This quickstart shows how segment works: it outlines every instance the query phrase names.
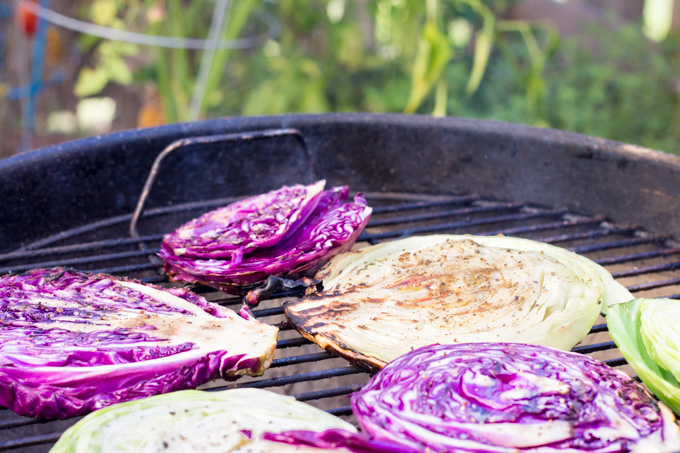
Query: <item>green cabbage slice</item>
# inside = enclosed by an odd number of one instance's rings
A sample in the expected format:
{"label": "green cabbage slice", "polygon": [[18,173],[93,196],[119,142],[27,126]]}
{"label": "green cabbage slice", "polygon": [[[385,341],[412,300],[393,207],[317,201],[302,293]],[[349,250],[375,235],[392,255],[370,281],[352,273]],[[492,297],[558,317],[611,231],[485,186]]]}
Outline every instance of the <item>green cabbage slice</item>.
{"label": "green cabbage slice", "polygon": [[647,299],[641,298],[611,307],[606,316],[609,333],[625,358],[645,384],[658,398],[669,406],[676,414],[680,414],[680,300],[664,299]]}
{"label": "green cabbage slice", "polygon": [[413,237],[381,244],[334,257],[314,278],[323,281],[324,291],[284,303],[287,318],[305,337],[352,360],[377,368],[416,348],[436,343],[445,344],[488,342],[511,342],[536,344],[569,350],[585,337],[600,314],[612,305],[632,299],[632,295],[603,268],[591,260],[561,248],[531,240],[503,236],[433,235]]}
{"label": "green cabbage slice", "polygon": [[212,392],[191,390],[175,392],[111,406],[92,413],[65,432],[50,452],[54,453],[157,452],[199,452],[204,453],[221,452],[261,453],[270,452],[320,452],[317,448],[289,445],[260,439],[264,433],[276,433],[293,430],[321,431],[335,428],[357,433],[354,426],[330,414],[289,397],[258,389],[235,389],[226,391]]}

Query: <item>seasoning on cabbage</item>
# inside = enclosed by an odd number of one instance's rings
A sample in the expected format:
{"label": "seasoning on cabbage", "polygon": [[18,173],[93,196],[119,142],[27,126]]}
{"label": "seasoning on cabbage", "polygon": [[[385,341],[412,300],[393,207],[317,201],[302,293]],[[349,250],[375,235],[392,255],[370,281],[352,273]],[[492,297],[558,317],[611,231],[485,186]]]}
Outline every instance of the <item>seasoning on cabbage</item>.
{"label": "seasoning on cabbage", "polygon": [[317,273],[315,279],[323,281],[324,291],[284,303],[286,316],[305,337],[354,361],[378,367],[413,349],[433,343],[516,342],[538,344],[569,350],[586,336],[600,313],[602,307],[631,299],[631,294],[600,266],[585,258],[555,246],[519,238],[445,235],[415,237],[381,244],[336,257]]}
{"label": "seasoning on cabbage", "polygon": [[183,289],[166,289],[101,274],[93,274],[63,269],[38,269],[20,275],[0,277],[0,403],[21,415],[49,418],[65,418],[86,413],[115,403],[157,394],[195,387],[214,378],[235,379],[244,374],[259,375],[271,364],[275,352],[278,329],[248,317],[244,318],[229,310]]}
{"label": "seasoning on cabbage", "polygon": [[[65,432],[53,448],[50,453],[131,452],[153,451],[174,452],[244,452],[254,453],[277,452],[312,452],[329,451],[268,441],[261,439],[265,432],[274,433],[289,430],[319,431],[334,428],[350,433],[356,433],[356,427],[323,411],[289,397],[258,389],[235,389],[215,392],[188,390],[115,405],[92,413]],[[331,451],[348,451],[333,449]]]}
{"label": "seasoning on cabbage", "polygon": [[587,356],[535,345],[498,343],[476,343],[451,345],[431,345],[406,354],[387,365],[361,390],[352,395],[352,408],[362,428],[374,438],[401,443],[422,451],[441,452],[490,452],[499,453],[580,451],[593,453],[616,452],[676,452],[680,443],[680,431],[670,410],[661,403],[657,403],[645,389],[625,374]]}
{"label": "seasoning on cabbage", "polygon": [[[367,223],[371,212],[363,196],[356,195],[353,202],[346,203],[348,187],[338,187],[310,196],[323,188],[324,180],[311,186],[284,187],[277,191],[251,198],[204,215],[164,238],[159,255],[165,261],[164,269],[173,281],[200,283],[232,293],[241,292],[265,281],[269,275],[297,277],[312,273],[333,256],[350,249]],[[309,212],[300,214],[293,220],[291,216],[302,211]],[[214,237],[217,244],[213,246],[209,240]],[[205,250],[220,250],[208,255]]]}
{"label": "seasoning on cabbage", "polygon": [[653,393],[676,413],[680,415],[680,300],[664,299],[637,299],[611,307],[607,314],[607,325],[611,336],[621,352],[637,374]]}

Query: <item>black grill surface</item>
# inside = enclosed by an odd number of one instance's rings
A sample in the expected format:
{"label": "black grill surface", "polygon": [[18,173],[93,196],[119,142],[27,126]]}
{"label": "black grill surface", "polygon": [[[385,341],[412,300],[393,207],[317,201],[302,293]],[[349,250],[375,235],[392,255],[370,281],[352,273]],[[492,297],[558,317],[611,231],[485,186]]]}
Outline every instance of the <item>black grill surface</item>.
{"label": "black grill surface", "polygon": [[[355,248],[414,235],[441,233],[518,236],[551,243],[580,253],[603,265],[637,297],[680,297],[680,246],[667,237],[650,234],[635,225],[612,224],[601,216],[583,216],[558,207],[535,206],[510,200],[498,201],[488,200],[472,195],[447,196],[394,193],[365,193],[375,212]],[[0,273],[18,272],[37,267],[63,266],[133,278],[164,286],[170,286],[154,253],[158,250],[163,233],[206,211],[233,201],[229,198],[148,210],[138,225],[139,238],[129,238],[128,231],[131,215],[121,216],[63,232],[10,253],[0,255]],[[257,387],[288,394],[353,422],[349,404],[349,395],[360,388],[371,377],[365,370],[333,356],[303,338],[286,322],[281,305],[282,301],[298,295],[294,293],[280,293],[273,299],[265,301],[253,312],[259,319],[281,327],[276,356],[271,368],[258,378],[244,378],[235,382],[216,381],[202,387],[206,392],[237,387]],[[0,408],[0,451],[46,452],[63,432],[81,418],[58,421],[43,421],[19,416],[7,409]],[[633,373],[609,337],[604,319],[600,318],[587,337],[574,351],[590,355],[624,371]],[[210,300],[235,309],[241,304],[239,299],[205,287],[193,289]]]}

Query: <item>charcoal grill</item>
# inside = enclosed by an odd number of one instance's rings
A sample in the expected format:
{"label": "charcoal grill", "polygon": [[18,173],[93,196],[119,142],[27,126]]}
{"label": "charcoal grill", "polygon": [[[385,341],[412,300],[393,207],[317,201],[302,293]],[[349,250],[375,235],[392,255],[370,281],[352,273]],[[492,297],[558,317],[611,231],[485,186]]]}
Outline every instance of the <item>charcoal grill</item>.
{"label": "charcoal grill", "polygon": [[[343,114],[339,115],[293,115],[259,118],[230,118],[99,136],[47,148],[0,162],[0,273],[58,265],[125,276],[163,285],[169,285],[155,256],[163,234],[205,211],[245,196],[293,183],[309,183],[323,176],[330,185],[346,185],[365,194],[375,213],[357,245],[372,244],[417,234],[438,233],[506,234],[540,240],[576,251],[607,267],[636,296],[680,297],[680,164],[680,158],[633,146],[554,130],[480,121],[396,115]],[[264,376],[230,383],[218,381],[204,386],[207,392],[232,387],[257,387],[287,393],[352,421],[348,396],[370,378],[365,370],[320,350],[285,323],[280,302],[297,294],[280,292],[253,312],[264,321],[281,326],[276,359]],[[19,416],[0,407],[0,450],[45,452],[76,419],[44,421]],[[613,367],[631,371],[609,337],[603,318],[575,350],[605,361]],[[233,308],[240,300],[203,286],[195,290],[213,301]]]}

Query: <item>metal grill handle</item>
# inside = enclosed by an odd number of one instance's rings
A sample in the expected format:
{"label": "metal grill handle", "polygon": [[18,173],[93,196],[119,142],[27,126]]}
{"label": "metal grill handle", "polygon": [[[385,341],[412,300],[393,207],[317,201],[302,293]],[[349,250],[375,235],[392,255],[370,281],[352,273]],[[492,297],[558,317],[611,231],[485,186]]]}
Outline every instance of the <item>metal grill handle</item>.
{"label": "metal grill handle", "polygon": [[292,128],[287,128],[283,129],[271,129],[218,135],[193,137],[176,140],[163,149],[156,158],[152,166],[142,191],[132,218],[129,229],[130,237],[135,238],[139,237],[137,230],[137,224],[142,215],[144,205],[152,187],[157,178],[162,161],[170,154],[177,150],[189,147],[195,145],[204,145],[229,142],[248,141],[286,136],[291,136],[298,139],[308,160],[312,171],[317,174],[319,173],[316,165],[312,158],[303,135],[299,130]]}

